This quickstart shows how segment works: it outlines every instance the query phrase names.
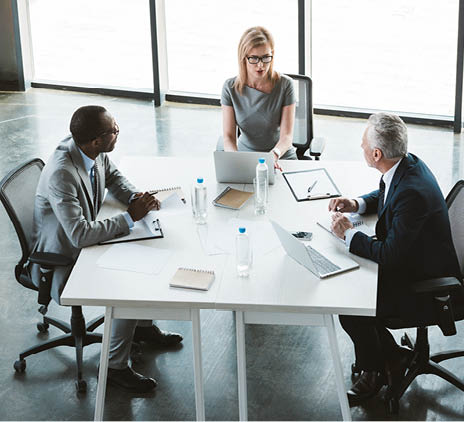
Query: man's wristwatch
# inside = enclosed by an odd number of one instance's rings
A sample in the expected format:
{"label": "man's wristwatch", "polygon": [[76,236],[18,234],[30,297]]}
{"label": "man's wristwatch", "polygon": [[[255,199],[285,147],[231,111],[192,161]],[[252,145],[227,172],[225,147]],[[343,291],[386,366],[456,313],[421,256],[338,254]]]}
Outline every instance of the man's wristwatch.
{"label": "man's wristwatch", "polygon": [[275,153],[278,159],[281,157],[281,151],[276,147],[275,146],[272,150],[273,153]]}

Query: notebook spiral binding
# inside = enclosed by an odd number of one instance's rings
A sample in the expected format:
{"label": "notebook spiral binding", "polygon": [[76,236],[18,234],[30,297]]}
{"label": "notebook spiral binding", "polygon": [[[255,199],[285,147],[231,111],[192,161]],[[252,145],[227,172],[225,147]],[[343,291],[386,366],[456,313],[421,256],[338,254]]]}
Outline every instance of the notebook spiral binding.
{"label": "notebook spiral binding", "polygon": [[212,270],[205,270],[192,268],[184,267],[179,267],[179,270],[187,271],[198,272],[205,273],[214,274],[214,271]]}
{"label": "notebook spiral binding", "polygon": [[171,186],[173,187],[169,187],[160,189],[154,189],[151,191],[149,192],[160,192],[174,190],[181,189],[181,186]]}

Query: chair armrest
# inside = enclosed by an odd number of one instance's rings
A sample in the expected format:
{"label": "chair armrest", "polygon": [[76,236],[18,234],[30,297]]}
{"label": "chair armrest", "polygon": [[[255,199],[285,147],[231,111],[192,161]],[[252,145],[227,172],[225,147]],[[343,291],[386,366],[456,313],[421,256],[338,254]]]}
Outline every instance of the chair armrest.
{"label": "chair armrest", "polygon": [[310,150],[309,152],[311,156],[320,157],[325,147],[325,138],[319,137],[314,137],[312,141],[310,146]]}
{"label": "chair armrest", "polygon": [[445,277],[441,278],[438,278],[426,280],[414,283],[412,286],[413,291],[418,294],[425,294],[433,297],[433,302],[436,318],[436,323],[445,336],[455,335],[456,333],[455,319],[453,311],[451,292],[452,290],[463,287],[458,279],[454,277]]}
{"label": "chair armrest", "polygon": [[73,264],[73,259],[64,255],[60,254],[43,252],[35,252],[29,257],[29,261],[33,263],[38,264],[42,267],[48,269],[53,268],[57,266],[67,266]]}
{"label": "chair armrest", "polygon": [[418,293],[440,294],[444,294],[454,289],[458,288],[462,288],[462,285],[458,279],[454,277],[444,277],[442,278],[437,278],[420,281],[413,284],[412,287],[413,292]]}

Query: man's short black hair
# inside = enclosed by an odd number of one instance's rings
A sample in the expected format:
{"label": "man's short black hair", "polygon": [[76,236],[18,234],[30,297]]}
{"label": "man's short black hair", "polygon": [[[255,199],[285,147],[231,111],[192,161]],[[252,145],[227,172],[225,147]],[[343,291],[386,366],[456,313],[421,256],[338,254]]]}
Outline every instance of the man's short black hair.
{"label": "man's short black hair", "polygon": [[101,114],[105,113],[107,111],[103,106],[90,105],[81,107],[75,111],[71,119],[70,126],[70,131],[75,141],[78,145],[83,145],[88,143],[94,139],[105,130],[102,124]]}

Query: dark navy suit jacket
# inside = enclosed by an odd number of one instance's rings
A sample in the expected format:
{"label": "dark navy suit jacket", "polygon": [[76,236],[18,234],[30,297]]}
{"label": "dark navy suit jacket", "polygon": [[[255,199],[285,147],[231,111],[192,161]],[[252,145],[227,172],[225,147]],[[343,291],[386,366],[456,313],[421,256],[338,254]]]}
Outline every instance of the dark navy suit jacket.
{"label": "dark navy suit jacket", "polygon": [[[394,316],[413,320],[430,315],[430,305],[429,301],[411,294],[410,285],[416,281],[445,276],[461,277],[458,261],[452,240],[447,205],[435,178],[426,164],[413,154],[408,154],[401,162],[394,175],[383,207],[379,214],[376,229],[377,240],[358,232],[353,236],[350,246],[350,252],[374,261],[379,264],[377,306],[377,316],[384,317]],[[378,213],[379,190],[362,196],[367,206],[366,213]]]}

